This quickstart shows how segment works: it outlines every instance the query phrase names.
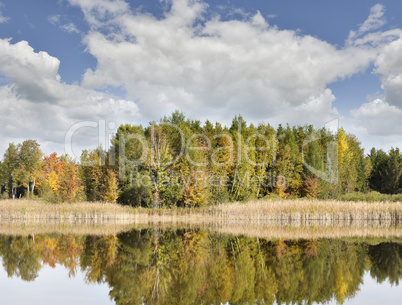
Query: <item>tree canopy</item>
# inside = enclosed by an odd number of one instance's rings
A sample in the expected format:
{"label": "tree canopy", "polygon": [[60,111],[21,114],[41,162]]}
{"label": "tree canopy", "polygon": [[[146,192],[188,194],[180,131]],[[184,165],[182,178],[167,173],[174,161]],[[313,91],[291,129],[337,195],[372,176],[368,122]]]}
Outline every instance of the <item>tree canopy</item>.
{"label": "tree canopy", "polygon": [[317,129],[310,125],[300,126],[279,125],[276,129],[268,124],[249,125],[241,115],[236,116],[228,128],[219,123],[194,121],[186,118],[184,114],[177,111],[170,116],[162,118],[159,122],[152,122],[146,127],[127,124],[120,126],[112,139],[108,150],[100,147],[82,152],[80,160],[72,160],[69,156],[43,155],[39,145],[35,140],[27,140],[20,144],[10,143],[0,164],[0,180],[2,197],[39,196],[54,201],[73,201],[80,200],[117,202],[127,205],[147,207],[171,206],[184,207],[194,207],[229,201],[237,201],[273,197],[291,198],[305,196],[312,198],[339,198],[345,194],[373,191],[389,194],[402,193],[402,156],[398,147],[386,152],[374,148],[366,156],[359,140],[341,128],[335,133],[323,128]]}

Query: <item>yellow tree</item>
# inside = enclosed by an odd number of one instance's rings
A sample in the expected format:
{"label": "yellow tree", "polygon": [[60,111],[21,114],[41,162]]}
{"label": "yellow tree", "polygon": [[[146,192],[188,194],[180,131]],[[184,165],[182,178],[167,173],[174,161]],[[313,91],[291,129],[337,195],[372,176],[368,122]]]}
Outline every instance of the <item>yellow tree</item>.
{"label": "yellow tree", "polygon": [[82,178],[87,199],[93,201],[106,201],[115,202],[118,196],[118,182],[116,173],[106,164],[107,154],[100,146],[99,148],[89,151],[85,150],[82,152],[81,159],[80,174]]}
{"label": "yellow tree", "polygon": [[105,179],[105,193],[103,197],[104,200],[110,202],[116,202],[116,201],[118,197],[118,182],[117,177],[113,170],[109,169],[106,170]]}
{"label": "yellow tree", "polygon": [[360,144],[354,135],[347,134],[342,127],[338,132],[337,136],[338,144],[338,166],[339,178],[337,191],[338,195],[345,193],[348,193],[359,190],[359,174],[360,168],[365,165],[361,163],[365,158],[363,158],[363,150],[360,146]]}

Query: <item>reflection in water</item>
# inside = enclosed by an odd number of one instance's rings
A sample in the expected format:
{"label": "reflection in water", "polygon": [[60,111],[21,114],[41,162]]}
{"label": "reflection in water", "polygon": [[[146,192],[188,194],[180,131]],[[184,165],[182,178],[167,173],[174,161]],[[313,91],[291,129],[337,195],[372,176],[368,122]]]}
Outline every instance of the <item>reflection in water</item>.
{"label": "reflection in water", "polygon": [[0,253],[5,271],[10,276],[16,276],[26,281],[34,281],[43,265],[54,267],[58,264],[66,267],[69,271],[69,276],[74,276],[78,269],[83,270],[87,282],[107,282],[110,287],[110,296],[116,304],[217,304],[229,302],[231,304],[273,304],[276,300],[279,304],[325,302],[334,299],[341,303],[347,298],[353,297],[363,282],[363,276],[366,270],[379,282],[387,281],[397,286],[402,275],[402,244],[389,242],[365,243],[331,239],[309,240],[266,240],[236,236],[213,234],[200,230],[162,230],[152,229],[124,233],[117,236],[88,236],[58,235],[54,234],[16,237],[0,236]]}

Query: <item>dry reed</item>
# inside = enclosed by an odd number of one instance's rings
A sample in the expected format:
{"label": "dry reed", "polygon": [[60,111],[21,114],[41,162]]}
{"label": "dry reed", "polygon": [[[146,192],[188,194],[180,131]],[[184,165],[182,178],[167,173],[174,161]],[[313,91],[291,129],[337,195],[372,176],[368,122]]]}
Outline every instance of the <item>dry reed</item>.
{"label": "dry reed", "polygon": [[286,200],[278,201],[262,200],[243,203],[237,202],[202,208],[172,209],[157,209],[131,208],[112,203],[92,202],[53,204],[40,201],[20,200],[2,200],[0,204],[0,232],[11,232],[22,226],[29,226],[33,231],[35,227],[49,225],[42,230],[80,230],[89,234],[93,227],[95,233],[101,231],[101,227],[108,227],[118,226],[117,232],[123,227],[129,229],[131,225],[141,225],[150,227],[162,225],[171,226],[191,227],[198,226],[224,233],[243,234],[252,236],[271,237],[277,236],[290,237],[304,236],[319,237],[360,236],[402,236],[400,224],[402,213],[402,202],[360,202],[304,200]]}

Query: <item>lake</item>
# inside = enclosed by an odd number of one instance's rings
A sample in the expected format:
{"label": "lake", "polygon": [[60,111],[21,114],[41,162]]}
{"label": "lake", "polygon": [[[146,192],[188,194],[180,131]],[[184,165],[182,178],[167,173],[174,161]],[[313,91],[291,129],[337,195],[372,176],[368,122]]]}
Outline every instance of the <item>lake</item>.
{"label": "lake", "polygon": [[202,229],[155,229],[136,230],[108,236],[61,234],[47,234],[23,236],[10,236],[0,235],[0,304],[220,304],[288,304],[292,303],[367,304],[400,304],[402,290],[398,285],[402,275],[402,242],[400,238],[353,238],[333,239],[329,238],[309,239],[266,239],[215,233]]}

